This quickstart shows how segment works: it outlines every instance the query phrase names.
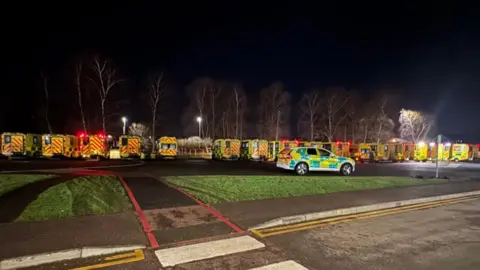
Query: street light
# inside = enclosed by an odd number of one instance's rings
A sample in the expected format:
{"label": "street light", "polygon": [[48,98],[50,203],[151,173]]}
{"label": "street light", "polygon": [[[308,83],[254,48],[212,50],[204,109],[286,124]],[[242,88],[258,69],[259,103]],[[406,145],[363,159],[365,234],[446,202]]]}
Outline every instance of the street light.
{"label": "street light", "polygon": [[123,135],[125,135],[126,131],[126,126],[127,118],[126,117],[122,117],[122,119],[121,119],[123,123]]}
{"label": "street light", "polygon": [[196,119],[197,123],[198,121],[199,129],[199,137],[201,137],[201,125],[202,119],[199,115]]}

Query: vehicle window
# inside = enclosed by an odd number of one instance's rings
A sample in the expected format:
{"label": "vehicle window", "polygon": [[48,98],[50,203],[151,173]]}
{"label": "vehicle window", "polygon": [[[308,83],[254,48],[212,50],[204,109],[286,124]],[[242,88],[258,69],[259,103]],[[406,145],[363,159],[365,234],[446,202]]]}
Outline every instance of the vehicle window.
{"label": "vehicle window", "polygon": [[331,148],[332,150],[331,144],[324,144],[323,147],[327,150],[331,151]]}
{"label": "vehicle window", "polygon": [[5,135],[4,138],[4,143],[6,144],[11,142],[11,136],[9,135]]}
{"label": "vehicle window", "polygon": [[372,151],[377,151],[377,146],[376,145],[372,145],[371,148]]}
{"label": "vehicle window", "polygon": [[341,150],[343,149],[343,145],[342,144],[338,144],[338,149]]}
{"label": "vehicle window", "polygon": [[74,139],[72,138],[70,138],[70,145],[72,146],[74,143]]}
{"label": "vehicle window", "polygon": [[324,149],[319,149],[320,153],[320,156],[324,157],[326,156],[330,156],[331,152],[327,151]]}
{"label": "vehicle window", "polygon": [[253,145],[254,148],[258,148],[258,143],[256,140]]}
{"label": "vehicle window", "polygon": [[89,137],[84,137],[83,142],[84,145],[88,145],[89,143]]}
{"label": "vehicle window", "polygon": [[171,149],[176,149],[176,145],[174,144],[170,144],[169,147]]}
{"label": "vehicle window", "polygon": [[387,151],[388,150],[388,146],[386,144],[384,147],[384,151]]}
{"label": "vehicle window", "polygon": [[121,143],[122,146],[127,146],[128,144],[128,138],[122,138]]}
{"label": "vehicle window", "polygon": [[45,143],[46,145],[50,145],[51,143],[51,138],[52,137],[49,136],[45,137]]}
{"label": "vehicle window", "polygon": [[279,143],[277,143],[279,142],[275,143],[275,149],[279,149]]}
{"label": "vehicle window", "polygon": [[367,154],[371,151],[368,149],[361,149],[361,153],[363,154]]}
{"label": "vehicle window", "polygon": [[230,148],[231,144],[231,142],[229,141],[227,141],[225,142],[226,148]]}
{"label": "vehicle window", "polygon": [[308,148],[307,150],[307,154],[310,155],[318,155],[317,149],[313,148]]}
{"label": "vehicle window", "polygon": [[219,147],[221,144],[221,142],[220,141],[216,141],[215,144],[215,146]]}
{"label": "vehicle window", "polygon": [[461,146],[454,146],[453,149],[453,151],[460,152],[461,150]]}
{"label": "vehicle window", "polygon": [[169,147],[169,145],[167,144],[162,144],[161,147],[163,149],[168,149]]}
{"label": "vehicle window", "polygon": [[407,146],[409,145],[405,146],[405,151],[409,151],[409,146]]}
{"label": "vehicle window", "polygon": [[33,144],[37,144],[38,142],[38,137],[37,136],[33,136]]}

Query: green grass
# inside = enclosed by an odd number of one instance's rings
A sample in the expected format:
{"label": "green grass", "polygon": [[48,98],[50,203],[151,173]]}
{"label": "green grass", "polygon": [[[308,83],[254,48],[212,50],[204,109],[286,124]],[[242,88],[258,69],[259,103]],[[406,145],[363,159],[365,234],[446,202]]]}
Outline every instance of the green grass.
{"label": "green grass", "polygon": [[96,214],[102,214],[120,212],[127,210],[132,209],[131,203],[119,180],[111,176],[88,176],[84,177],[79,177],[61,184],[51,187],[39,195],[37,199],[29,204],[16,221],[36,221],[58,219]]}
{"label": "green grass", "polygon": [[31,174],[0,174],[0,196],[24,186],[28,184],[47,179],[52,177],[51,175]]}
{"label": "green grass", "polygon": [[210,204],[250,200],[287,197],[348,191],[394,187],[399,187],[423,184],[435,184],[447,181],[443,179],[416,179],[407,177],[371,176],[366,177],[358,176],[350,176],[346,177],[338,176],[240,176],[215,175],[217,176],[198,176],[168,177],[167,181],[184,189],[206,203]]}

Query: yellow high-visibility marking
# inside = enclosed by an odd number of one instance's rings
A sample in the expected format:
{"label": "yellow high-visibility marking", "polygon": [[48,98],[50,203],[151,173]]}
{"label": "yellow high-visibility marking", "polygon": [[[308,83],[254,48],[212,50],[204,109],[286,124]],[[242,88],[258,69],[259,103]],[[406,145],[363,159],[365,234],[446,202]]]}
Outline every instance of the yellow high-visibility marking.
{"label": "yellow high-visibility marking", "polygon": [[334,217],[305,222],[287,225],[284,225],[271,228],[260,229],[262,233],[266,233],[275,231],[282,230],[286,227],[291,228],[299,227],[303,227],[308,225],[312,225],[320,223],[325,223],[333,221],[348,219],[353,219],[359,216],[369,216],[377,213],[392,212],[404,209],[415,209],[422,206],[433,206],[446,203],[446,202],[457,201],[461,199],[466,199],[464,198],[455,198],[434,202],[423,203],[398,207],[372,211],[361,213]]}
{"label": "yellow high-visibility marking", "polygon": [[136,256],[135,252],[132,252],[128,253],[122,254],[106,257],[103,259],[106,260],[106,261],[120,259],[130,257],[134,257]]}
{"label": "yellow high-visibility marking", "polygon": [[416,210],[420,210],[435,207],[456,203],[461,202],[479,199],[480,196],[469,196],[471,197],[449,199],[441,201],[426,203],[411,205],[400,207],[355,214],[344,216],[335,217],[300,223],[269,228],[263,229],[252,229],[251,232],[262,238],[282,234],[316,228],[341,223],[343,223],[354,220],[358,220],[382,216]]}
{"label": "yellow high-visibility marking", "polygon": [[[107,257],[103,260],[108,261],[108,262],[96,264],[94,265],[85,266],[72,269],[73,270],[86,270],[103,268],[111,266],[123,264],[144,260],[144,254],[142,250],[139,249],[125,254],[123,254]],[[128,257],[125,259],[117,260],[113,261],[109,261],[107,260],[112,260],[118,258],[122,258],[124,257]]]}

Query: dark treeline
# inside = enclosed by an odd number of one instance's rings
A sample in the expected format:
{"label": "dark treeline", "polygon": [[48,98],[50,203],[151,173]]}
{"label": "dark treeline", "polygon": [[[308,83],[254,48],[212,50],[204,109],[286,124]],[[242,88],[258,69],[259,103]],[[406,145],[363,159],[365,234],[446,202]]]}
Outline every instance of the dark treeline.
{"label": "dark treeline", "polygon": [[380,88],[374,95],[364,96],[361,91],[350,90],[340,87],[330,87],[307,90],[297,96],[293,96],[282,82],[274,82],[265,88],[246,91],[240,82],[228,82],[206,77],[197,78],[186,87],[178,87],[171,83],[163,72],[152,72],[139,81],[132,80],[110,61],[99,57],[89,57],[78,61],[66,72],[49,74],[47,70],[40,72],[36,93],[37,100],[34,120],[38,128],[28,132],[53,133],[73,133],[84,131],[92,133],[104,130],[106,133],[118,134],[122,129],[121,117],[128,116],[130,122],[143,123],[154,136],[165,135],[183,137],[198,135],[198,126],[197,117],[202,117],[201,128],[202,137],[219,138],[259,138],[272,139],[296,137],[323,141],[346,140],[357,142],[382,142],[392,137],[401,135],[398,122],[400,109],[394,91]]}

